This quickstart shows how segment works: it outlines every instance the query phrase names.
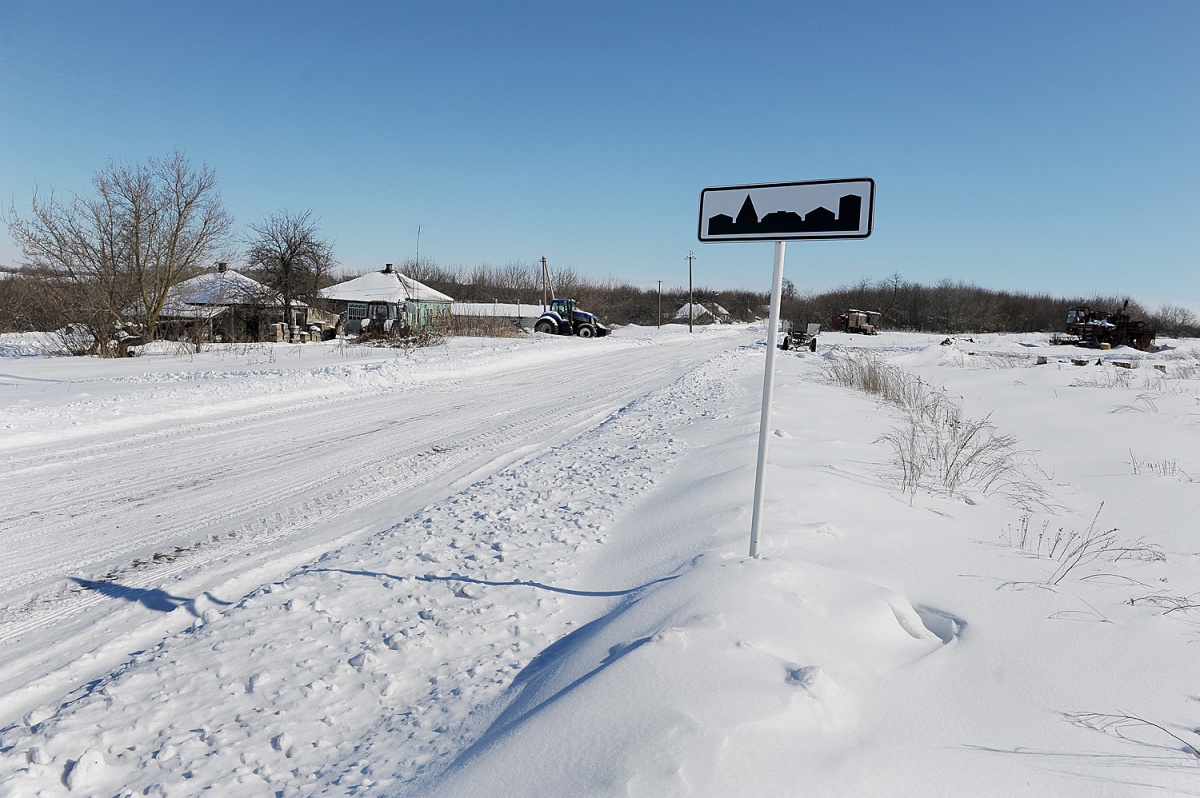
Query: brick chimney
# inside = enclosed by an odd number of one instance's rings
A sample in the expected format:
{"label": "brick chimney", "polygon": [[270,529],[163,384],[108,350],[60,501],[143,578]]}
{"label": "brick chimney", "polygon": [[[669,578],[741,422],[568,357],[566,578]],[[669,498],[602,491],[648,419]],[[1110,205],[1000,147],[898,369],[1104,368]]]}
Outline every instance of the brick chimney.
{"label": "brick chimney", "polygon": [[383,273],[390,274],[394,272],[393,263],[386,263],[384,268]]}
{"label": "brick chimney", "polygon": [[227,271],[227,263],[223,262],[219,262],[217,265],[217,270],[222,273]]}

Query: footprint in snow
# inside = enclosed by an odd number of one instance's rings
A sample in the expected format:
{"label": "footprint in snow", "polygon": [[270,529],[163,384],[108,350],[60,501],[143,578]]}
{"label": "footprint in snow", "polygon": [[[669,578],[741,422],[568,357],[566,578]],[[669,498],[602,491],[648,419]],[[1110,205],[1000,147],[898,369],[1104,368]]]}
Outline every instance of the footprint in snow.
{"label": "footprint in snow", "polygon": [[946,611],[922,605],[918,605],[913,608],[919,617],[923,626],[940,639],[944,645],[961,638],[968,624],[965,620]]}

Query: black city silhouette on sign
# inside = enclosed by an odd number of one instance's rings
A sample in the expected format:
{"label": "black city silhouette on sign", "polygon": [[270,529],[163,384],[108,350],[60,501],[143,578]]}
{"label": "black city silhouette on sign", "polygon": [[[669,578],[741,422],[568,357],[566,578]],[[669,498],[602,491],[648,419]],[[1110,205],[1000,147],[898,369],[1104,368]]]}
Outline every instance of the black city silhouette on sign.
{"label": "black city silhouette on sign", "polygon": [[724,214],[718,214],[709,218],[707,235],[712,236],[855,232],[859,231],[862,203],[862,196],[855,194],[841,196],[837,214],[821,205],[803,215],[790,211],[775,211],[760,218],[748,193],[736,219]]}

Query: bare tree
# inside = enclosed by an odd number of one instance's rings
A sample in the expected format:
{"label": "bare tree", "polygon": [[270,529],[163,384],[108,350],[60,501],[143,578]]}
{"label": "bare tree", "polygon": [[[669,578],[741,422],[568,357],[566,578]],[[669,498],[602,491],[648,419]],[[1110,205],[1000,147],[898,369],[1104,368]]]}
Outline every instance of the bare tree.
{"label": "bare tree", "polygon": [[206,166],[195,170],[184,155],[178,152],[137,165],[110,163],[93,177],[94,196],[73,195],[68,203],[52,194],[43,199],[34,193],[30,219],[21,219],[11,207],[7,221],[13,239],[23,248],[27,266],[47,273],[46,289],[70,298],[72,322],[86,326],[94,339],[91,351],[104,356],[114,355],[113,341],[133,334],[151,340],[171,288],[210,262],[224,244],[232,222],[217,192],[215,174]]}
{"label": "bare tree", "polygon": [[279,293],[283,303],[285,323],[292,324],[291,306],[298,300],[315,305],[324,280],[336,265],[331,244],[323,240],[319,235],[318,220],[312,218],[311,209],[296,213],[286,210],[264,218],[262,223],[250,226],[251,234],[247,240],[247,258],[251,267],[257,271],[264,284]]}
{"label": "bare tree", "polygon": [[1189,309],[1178,305],[1168,304],[1163,304],[1156,313],[1151,315],[1151,321],[1155,323],[1160,333],[1175,338],[1195,336],[1199,326],[1196,313]]}

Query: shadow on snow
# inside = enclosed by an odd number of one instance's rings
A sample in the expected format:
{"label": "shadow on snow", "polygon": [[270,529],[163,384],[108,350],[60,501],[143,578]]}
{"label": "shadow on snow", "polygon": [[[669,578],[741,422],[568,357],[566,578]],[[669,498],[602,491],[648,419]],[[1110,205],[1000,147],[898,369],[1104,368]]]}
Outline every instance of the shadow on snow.
{"label": "shadow on snow", "polygon": [[[107,596],[141,604],[151,610],[167,613],[183,606],[194,617],[200,617],[195,607],[196,599],[172,595],[159,588],[149,589],[126,586],[113,582],[95,581],[70,576],[72,581],[84,588]],[[216,605],[228,606],[232,603],[219,600],[210,593],[206,592],[203,595]]]}
{"label": "shadow on snow", "polygon": [[313,572],[340,573],[351,575],[393,579],[400,581],[407,579],[426,582],[457,582],[496,587],[516,586],[533,588],[561,594],[588,597],[617,597],[630,595],[653,585],[675,579],[678,575],[667,576],[632,588],[610,591],[588,591],[563,588],[527,580],[496,581],[480,579],[458,575],[440,576],[431,575],[411,576],[404,576],[372,571],[322,568],[308,569]]}

